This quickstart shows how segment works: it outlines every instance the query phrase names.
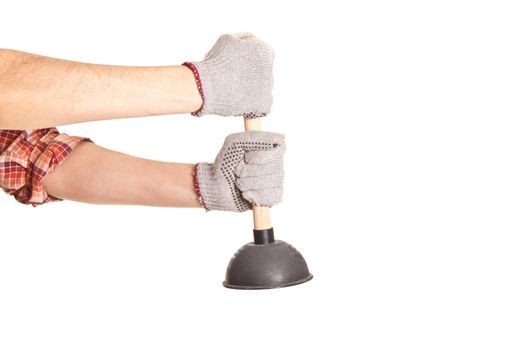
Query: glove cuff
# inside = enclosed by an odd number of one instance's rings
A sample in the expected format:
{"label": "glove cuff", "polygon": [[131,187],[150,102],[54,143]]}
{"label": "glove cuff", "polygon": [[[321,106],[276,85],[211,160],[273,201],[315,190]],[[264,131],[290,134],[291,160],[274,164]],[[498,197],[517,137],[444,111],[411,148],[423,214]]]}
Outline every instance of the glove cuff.
{"label": "glove cuff", "polygon": [[199,196],[199,200],[206,211],[214,210],[217,209],[219,203],[218,202],[221,197],[220,193],[217,193],[217,182],[213,173],[213,164],[207,163],[197,163],[195,167],[194,177],[195,189],[196,194]]}
{"label": "glove cuff", "polygon": [[201,198],[203,207],[208,211],[214,210],[242,212],[250,209],[251,207],[250,203],[243,199],[238,189],[229,181],[225,177],[220,175],[220,170],[216,169],[214,165],[209,163],[198,163],[195,168],[195,191]]}
{"label": "glove cuff", "polygon": [[207,163],[197,163],[195,169],[195,177],[196,191],[200,197],[201,202],[203,206],[207,211],[216,210],[224,210],[224,194],[222,193],[214,172],[213,164]]}
{"label": "glove cuff", "polygon": [[201,187],[200,182],[198,177],[198,173],[200,164],[198,163],[194,165],[192,174],[193,178],[194,191],[201,207],[208,211],[204,202],[201,191]]}
{"label": "glove cuff", "polygon": [[203,102],[203,104],[199,110],[190,113],[194,116],[202,116],[201,112],[204,106],[205,100],[204,94],[203,92],[202,83],[199,72],[197,68],[193,63],[189,62],[185,62],[181,65],[185,66],[191,70],[194,76],[195,80],[198,90],[199,93]]}
{"label": "glove cuff", "polygon": [[200,116],[208,114],[212,114],[226,116],[231,116],[235,103],[234,99],[239,97],[233,91],[233,84],[238,84],[238,82],[231,82],[221,81],[221,77],[216,73],[222,71],[232,65],[228,61],[227,57],[218,57],[205,60],[201,62],[192,62],[200,77],[200,81],[203,94],[203,104],[200,110],[196,112],[195,116]]}

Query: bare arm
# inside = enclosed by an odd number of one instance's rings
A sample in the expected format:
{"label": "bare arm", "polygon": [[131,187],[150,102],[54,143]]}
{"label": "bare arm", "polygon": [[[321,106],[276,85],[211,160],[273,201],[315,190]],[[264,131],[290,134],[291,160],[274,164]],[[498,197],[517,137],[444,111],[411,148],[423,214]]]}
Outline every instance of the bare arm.
{"label": "bare arm", "polygon": [[193,164],[168,163],[138,158],[103,148],[89,142],[84,142],[76,147],[67,159],[50,174],[45,177],[43,183],[47,192],[54,197],[96,204],[127,204],[172,207],[201,207],[194,190],[193,177]]}
{"label": "bare arm", "polygon": [[12,50],[0,49],[0,129],[33,129],[96,120],[167,114],[186,113],[198,110],[202,103],[192,72],[184,66],[134,67],[99,65],[69,61],[36,55]]}

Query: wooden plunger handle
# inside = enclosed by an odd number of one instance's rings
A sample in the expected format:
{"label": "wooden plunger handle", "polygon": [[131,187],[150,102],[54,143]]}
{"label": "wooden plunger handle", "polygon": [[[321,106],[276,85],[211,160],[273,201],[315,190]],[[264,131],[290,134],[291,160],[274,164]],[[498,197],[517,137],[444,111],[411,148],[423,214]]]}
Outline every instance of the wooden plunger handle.
{"label": "wooden plunger handle", "polygon": [[[269,207],[253,205],[252,209],[253,213],[254,229],[257,230],[264,230],[272,228],[269,213]],[[245,118],[244,121],[245,131],[261,131],[261,118],[249,119]]]}

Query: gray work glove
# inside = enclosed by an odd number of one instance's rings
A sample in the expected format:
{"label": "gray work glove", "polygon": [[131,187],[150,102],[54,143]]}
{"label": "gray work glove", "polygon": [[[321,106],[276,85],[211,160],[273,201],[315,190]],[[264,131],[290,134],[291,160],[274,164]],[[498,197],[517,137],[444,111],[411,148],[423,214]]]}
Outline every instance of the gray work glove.
{"label": "gray work glove", "polygon": [[283,167],[283,158],[285,150],[284,135],[275,133],[256,131],[245,132],[232,134],[227,137],[221,150],[213,163],[198,163],[196,169],[196,185],[204,206],[208,210],[219,210],[241,212],[251,209],[252,204],[271,206],[280,202],[282,197],[284,172]]}
{"label": "gray work glove", "polygon": [[183,63],[192,70],[196,78],[198,87],[204,102],[202,108],[192,114],[199,116],[207,114],[214,114],[224,116],[244,116],[250,118],[262,117],[270,113],[272,104],[273,70],[274,51],[269,45],[249,33],[223,34],[201,62]]}

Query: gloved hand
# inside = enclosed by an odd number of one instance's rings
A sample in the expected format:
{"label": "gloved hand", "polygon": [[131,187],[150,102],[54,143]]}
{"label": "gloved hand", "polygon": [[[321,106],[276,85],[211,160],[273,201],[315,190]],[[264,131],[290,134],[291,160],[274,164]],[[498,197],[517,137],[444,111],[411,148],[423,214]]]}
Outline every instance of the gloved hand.
{"label": "gloved hand", "polygon": [[223,34],[201,62],[183,63],[193,71],[202,97],[204,102],[202,108],[192,114],[199,116],[207,114],[214,114],[224,116],[244,116],[250,118],[262,117],[270,113],[272,102],[273,74],[273,65],[274,51],[269,45],[249,33]]}
{"label": "gloved hand", "polygon": [[241,212],[251,209],[252,204],[271,206],[280,202],[282,197],[284,172],[283,167],[283,157],[285,150],[284,135],[275,133],[256,131],[245,132],[232,134],[227,137],[221,150],[213,163],[199,163],[196,167],[196,185],[204,206],[208,210],[219,210]]}

